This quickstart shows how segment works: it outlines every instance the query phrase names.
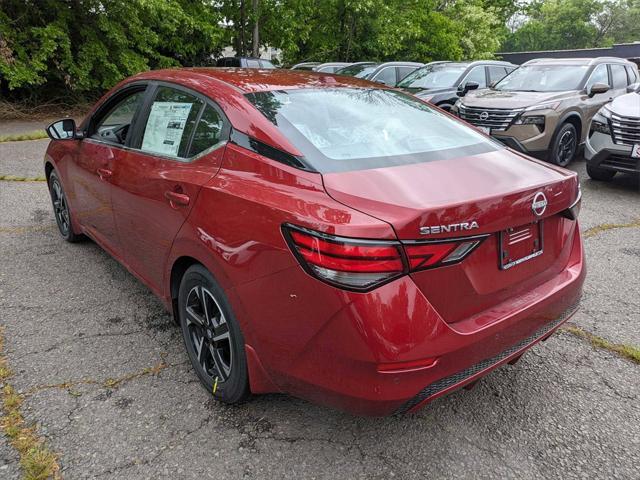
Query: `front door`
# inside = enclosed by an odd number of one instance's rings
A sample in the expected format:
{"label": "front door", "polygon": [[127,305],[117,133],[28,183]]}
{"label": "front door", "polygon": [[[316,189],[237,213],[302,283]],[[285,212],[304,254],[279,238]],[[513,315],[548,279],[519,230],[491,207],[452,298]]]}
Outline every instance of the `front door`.
{"label": "front door", "polygon": [[216,174],[221,164],[228,131],[227,123],[219,109],[197,94],[165,85],[159,85],[153,94],[153,101],[148,103],[141,117],[140,127],[137,131],[134,148],[130,149],[125,157],[115,164],[111,179],[113,206],[119,237],[124,250],[126,263],[154,290],[161,291],[165,265],[173,240],[182,226],[195,202],[202,185]]}
{"label": "front door", "polygon": [[83,230],[109,251],[116,254],[122,254],[116,230],[112,208],[110,178],[114,168],[126,155],[125,147],[129,130],[136,113],[141,106],[145,87],[137,86],[132,89],[117,93],[99,109],[89,123],[87,137],[80,142],[77,154],[70,164],[69,173],[73,187],[73,197],[74,213]]}

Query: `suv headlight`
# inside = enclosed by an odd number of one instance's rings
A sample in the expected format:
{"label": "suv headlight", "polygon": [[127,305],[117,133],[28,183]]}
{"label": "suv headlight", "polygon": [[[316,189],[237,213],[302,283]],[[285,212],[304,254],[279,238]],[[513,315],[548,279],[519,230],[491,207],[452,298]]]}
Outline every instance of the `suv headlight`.
{"label": "suv headlight", "polygon": [[601,133],[607,135],[611,135],[611,129],[610,122],[611,114],[607,107],[605,106],[597,113],[594,116],[591,123],[589,137],[595,132]]}
{"label": "suv headlight", "polygon": [[556,110],[559,106],[561,102],[559,101],[555,101],[557,102],[547,102],[535,105],[525,108],[525,112],[537,111],[542,110]]}

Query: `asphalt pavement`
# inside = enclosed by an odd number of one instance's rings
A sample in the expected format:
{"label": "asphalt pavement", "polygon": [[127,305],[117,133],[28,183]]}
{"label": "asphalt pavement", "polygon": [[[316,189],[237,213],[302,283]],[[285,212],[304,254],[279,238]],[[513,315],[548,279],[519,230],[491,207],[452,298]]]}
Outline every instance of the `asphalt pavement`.
{"label": "asphalt pavement", "polygon": [[[219,404],[200,386],[188,362],[179,330],[156,298],[125,269],[93,243],[67,244],[57,234],[45,182],[0,182],[0,325],[4,327],[5,353],[14,375],[9,381],[25,399],[20,411],[56,454],[64,478],[146,479],[151,478],[289,478],[293,479],[486,478],[568,479],[579,478],[640,479],[640,365],[567,332],[561,332],[529,351],[518,364],[496,370],[470,390],[462,390],[435,401],[415,415],[378,419],[355,417],[284,395],[264,395],[236,408]],[[610,342],[640,347],[640,227],[640,186],[636,178],[621,176],[609,184],[593,182],[586,177],[583,160],[571,167],[580,173],[584,197],[581,215],[589,270],[582,307],[571,323]],[[48,141],[0,143],[0,175],[42,176],[42,160]],[[0,433],[0,479],[21,478],[17,454]]]}

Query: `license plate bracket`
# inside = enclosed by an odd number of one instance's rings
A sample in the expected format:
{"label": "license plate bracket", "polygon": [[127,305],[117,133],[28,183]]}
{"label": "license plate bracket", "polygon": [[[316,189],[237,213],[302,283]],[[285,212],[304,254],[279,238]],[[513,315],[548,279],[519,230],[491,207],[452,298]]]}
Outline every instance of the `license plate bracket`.
{"label": "license plate bracket", "polygon": [[539,221],[508,229],[500,232],[500,253],[499,264],[501,270],[506,270],[533,259],[543,254],[544,247],[543,242],[543,221]]}
{"label": "license plate bracket", "polygon": [[478,126],[477,128],[484,133],[488,135],[492,134],[491,133],[491,129],[490,127]]}

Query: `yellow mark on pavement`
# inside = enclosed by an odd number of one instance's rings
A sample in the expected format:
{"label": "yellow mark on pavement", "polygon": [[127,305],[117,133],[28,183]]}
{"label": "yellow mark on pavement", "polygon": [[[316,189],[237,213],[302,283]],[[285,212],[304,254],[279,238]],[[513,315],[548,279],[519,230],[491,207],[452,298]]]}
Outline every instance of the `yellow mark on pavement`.
{"label": "yellow mark on pavement", "polygon": [[4,227],[0,227],[0,234],[20,234],[28,232],[33,232],[50,230],[55,228],[57,226],[54,224],[50,224],[48,225],[38,225],[26,226]]}
{"label": "yellow mark on pavement", "polygon": [[47,181],[46,177],[42,176],[30,177],[24,176],[8,175],[0,174],[0,181],[27,182],[45,182]]}
{"label": "yellow mark on pavement", "polygon": [[561,331],[566,332],[590,342],[593,347],[603,349],[614,353],[635,363],[640,364],[640,349],[632,345],[613,343],[603,338],[586,331],[575,325],[572,324],[561,327]]}
{"label": "yellow mark on pavement", "polygon": [[43,129],[26,133],[16,134],[0,135],[0,143],[18,141],[37,140],[47,138],[48,136],[45,130]]}
{"label": "yellow mark on pavement", "polygon": [[583,238],[590,238],[595,236],[603,232],[616,229],[631,228],[640,228],[640,219],[638,219],[628,223],[606,223],[595,226],[586,230],[583,234]]}

